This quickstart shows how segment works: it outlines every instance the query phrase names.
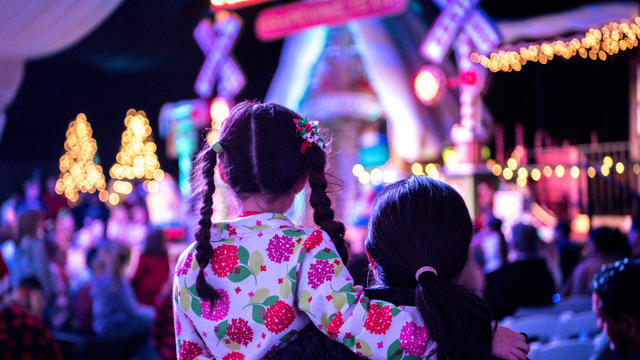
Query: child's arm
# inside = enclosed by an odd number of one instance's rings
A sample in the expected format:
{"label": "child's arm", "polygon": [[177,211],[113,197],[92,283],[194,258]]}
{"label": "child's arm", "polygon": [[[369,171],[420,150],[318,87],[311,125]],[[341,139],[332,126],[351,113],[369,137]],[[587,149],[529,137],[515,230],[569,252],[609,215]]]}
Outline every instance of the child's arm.
{"label": "child's arm", "polygon": [[213,359],[206,346],[190,320],[184,312],[179,300],[180,299],[179,292],[180,287],[175,284],[179,284],[179,277],[174,275],[173,298],[174,327],[176,338],[177,359],[196,359],[200,360],[205,359]]}
{"label": "child's arm", "polygon": [[413,307],[399,307],[386,302],[368,299],[364,295],[361,287],[353,285],[353,280],[339,257],[330,237],[324,232],[315,231],[305,239],[299,254],[297,276],[293,277],[289,273],[289,278],[297,279],[298,308],[306,313],[310,319],[319,329],[330,337],[340,342],[359,355],[377,359],[419,359],[435,353],[435,343],[431,341],[418,311]]}

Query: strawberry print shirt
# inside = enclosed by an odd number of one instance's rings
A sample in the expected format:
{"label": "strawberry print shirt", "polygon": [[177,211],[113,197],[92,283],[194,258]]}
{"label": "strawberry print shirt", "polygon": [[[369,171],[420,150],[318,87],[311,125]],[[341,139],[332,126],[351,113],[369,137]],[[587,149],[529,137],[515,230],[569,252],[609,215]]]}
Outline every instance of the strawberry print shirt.
{"label": "strawberry print shirt", "polygon": [[214,305],[197,297],[195,285],[199,269],[195,256],[195,242],[181,254],[176,269],[173,288],[176,343],[179,360],[203,359],[234,360],[257,359],[269,356],[291,341],[311,322],[329,337],[343,344],[353,352],[367,358],[409,360],[435,356],[435,345],[429,338],[418,311],[412,307],[398,307],[386,302],[366,299],[360,286],[356,286],[340,258],[328,234],[320,230],[297,227],[282,214],[262,213],[215,225],[212,229],[213,258],[205,270],[205,277],[221,296]]}

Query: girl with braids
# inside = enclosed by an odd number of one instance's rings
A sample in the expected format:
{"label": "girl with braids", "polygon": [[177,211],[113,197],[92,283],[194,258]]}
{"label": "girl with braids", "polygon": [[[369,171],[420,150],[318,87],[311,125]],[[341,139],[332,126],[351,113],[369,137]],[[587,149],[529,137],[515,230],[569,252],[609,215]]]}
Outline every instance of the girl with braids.
{"label": "girl with braids", "polygon": [[[174,318],[179,359],[254,359],[268,357],[311,327],[318,329],[353,352],[366,357],[386,359],[401,335],[418,340],[421,344],[415,355],[422,358],[434,352],[435,344],[421,328],[422,321],[416,308],[399,308],[387,302],[368,300],[346,270],[347,252],[344,237],[345,225],[336,221],[326,189],[324,144],[314,124],[280,105],[245,102],[236,106],[222,128],[219,142],[203,149],[196,157],[194,187],[199,198],[199,219],[195,243],[188,247],[179,259],[174,279]],[[214,169],[217,165],[222,178],[236,195],[241,212],[235,220],[212,224],[214,184]],[[318,230],[296,226],[283,215],[307,182],[311,188],[310,203]]]}

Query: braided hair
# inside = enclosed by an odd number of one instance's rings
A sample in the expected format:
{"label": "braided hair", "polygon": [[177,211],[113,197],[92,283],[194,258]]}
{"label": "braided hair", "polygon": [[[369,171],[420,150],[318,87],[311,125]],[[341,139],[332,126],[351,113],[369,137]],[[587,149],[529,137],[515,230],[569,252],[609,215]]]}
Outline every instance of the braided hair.
{"label": "braided hair", "polygon": [[216,165],[221,166],[230,187],[240,197],[252,194],[279,196],[290,194],[301,179],[307,175],[311,191],[310,204],[314,211],[314,222],[330,236],[343,262],[347,263],[348,255],[346,243],[344,239],[345,225],[335,219],[335,213],[331,206],[331,201],[326,191],[327,183],[325,171],[326,163],[326,152],[316,145],[307,148],[304,154],[299,151],[304,140],[296,136],[296,128],[293,119],[303,119],[300,115],[280,105],[271,103],[265,104],[246,101],[235,106],[222,128],[219,141],[223,151],[219,154],[207,145],[196,155],[194,170],[194,192],[200,217],[196,231],[196,260],[200,268],[196,283],[196,293],[204,300],[214,303],[218,296],[217,292],[205,279],[204,270],[208,264],[216,261],[214,249],[211,244],[211,218],[213,213],[214,171]]}

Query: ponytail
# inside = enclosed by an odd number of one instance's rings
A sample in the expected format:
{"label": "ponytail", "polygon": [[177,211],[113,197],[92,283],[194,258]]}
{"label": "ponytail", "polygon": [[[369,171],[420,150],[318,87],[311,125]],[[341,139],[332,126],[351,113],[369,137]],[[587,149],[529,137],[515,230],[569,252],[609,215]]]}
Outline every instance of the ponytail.
{"label": "ponytail", "polygon": [[490,359],[492,340],[491,310],[484,301],[467,289],[430,272],[425,272],[420,276],[415,292],[415,304],[423,319],[431,337],[437,345],[437,360]]}
{"label": "ponytail", "polygon": [[311,146],[306,151],[306,155],[309,166],[308,174],[311,191],[310,198],[310,203],[314,211],[314,222],[323,230],[328,233],[334,244],[344,264],[348,262],[348,251],[344,237],[345,231],[344,223],[334,220],[335,215],[334,211],[331,207],[331,201],[326,192],[327,184],[325,173],[326,155],[324,151],[316,146]]}
{"label": "ponytail", "polygon": [[215,190],[214,171],[217,161],[217,154],[212,147],[205,144],[205,146],[196,157],[194,173],[194,183],[198,183],[199,211],[200,217],[195,235],[196,241],[196,260],[200,269],[196,281],[196,292],[199,297],[204,300],[213,303],[218,299],[219,295],[210,284],[206,282],[204,270],[213,258],[213,248],[210,242],[213,210],[213,195]]}

